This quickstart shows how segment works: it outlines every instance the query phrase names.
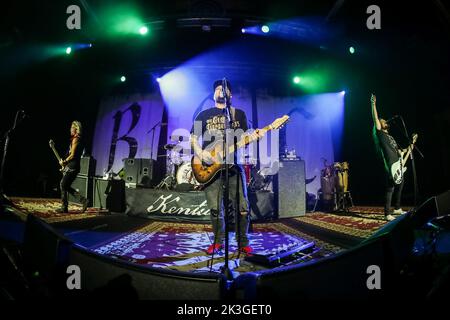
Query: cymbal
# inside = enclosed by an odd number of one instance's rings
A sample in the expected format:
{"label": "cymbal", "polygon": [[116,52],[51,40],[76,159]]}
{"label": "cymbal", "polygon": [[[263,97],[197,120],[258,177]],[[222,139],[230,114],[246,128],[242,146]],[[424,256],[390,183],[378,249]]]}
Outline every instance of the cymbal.
{"label": "cymbal", "polygon": [[170,150],[174,149],[177,145],[178,144],[167,144],[162,147],[166,150]]}

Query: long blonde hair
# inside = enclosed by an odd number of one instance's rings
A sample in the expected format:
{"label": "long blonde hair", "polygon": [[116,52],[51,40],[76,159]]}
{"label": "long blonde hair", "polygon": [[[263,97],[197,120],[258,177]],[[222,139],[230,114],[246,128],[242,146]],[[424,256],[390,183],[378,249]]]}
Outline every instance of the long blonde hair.
{"label": "long blonde hair", "polygon": [[72,124],[77,130],[77,135],[80,136],[82,135],[82,125],[80,121],[76,121],[76,120],[72,122]]}

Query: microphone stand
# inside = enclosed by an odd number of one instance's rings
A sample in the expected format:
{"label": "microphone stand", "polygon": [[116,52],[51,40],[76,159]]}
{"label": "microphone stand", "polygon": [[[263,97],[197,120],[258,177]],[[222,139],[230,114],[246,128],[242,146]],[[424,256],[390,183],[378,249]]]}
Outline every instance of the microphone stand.
{"label": "microphone stand", "polygon": [[[414,211],[417,207],[419,198],[419,193],[417,177],[415,162],[414,151],[415,149],[423,159],[425,157],[418,147],[414,144],[413,146],[413,150],[411,152],[411,166],[413,175],[414,193]],[[402,124],[403,130],[403,132],[410,145],[412,145],[412,141],[408,133],[407,128],[405,124],[405,122],[402,116],[399,116],[400,119]]]}
{"label": "microphone stand", "polygon": [[223,194],[224,212],[225,234],[225,262],[222,271],[225,276],[228,280],[232,280],[233,276],[232,272],[229,267],[229,213],[230,209],[229,202],[229,166],[227,160],[228,155],[227,142],[228,133],[228,129],[232,128],[232,119],[230,107],[230,99],[228,99],[226,89],[226,79],[224,78],[222,83],[222,87],[225,103],[225,107],[224,111],[226,119],[225,120],[224,134],[223,145],[223,164],[226,168],[221,172],[225,172],[222,176],[222,188]]}
{"label": "microphone stand", "polygon": [[161,121],[157,122],[150,130],[148,130],[147,134],[151,132],[152,132],[151,148],[150,153],[150,159],[154,159],[151,157],[153,156],[153,152],[154,140],[155,130],[161,123]]}
{"label": "microphone stand", "polygon": [[[0,174],[0,204],[11,204],[11,203],[4,194],[4,174],[6,161],[7,157],[7,153],[10,141],[11,135],[15,130],[17,126],[25,117],[25,112],[24,110],[20,110],[16,113],[14,122],[13,127],[8,130],[5,134],[5,139],[2,159],[1,163]],[[19,117],[20,114],[20,119]]]}

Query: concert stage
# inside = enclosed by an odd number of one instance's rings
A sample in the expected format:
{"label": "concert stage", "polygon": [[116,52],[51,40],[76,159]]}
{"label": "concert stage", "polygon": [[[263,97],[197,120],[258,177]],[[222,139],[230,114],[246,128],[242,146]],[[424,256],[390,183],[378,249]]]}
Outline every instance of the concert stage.
{"label": "concert stage", "polygon": [[[205,250],[213,240],[210,223],[200,220],[196,223],[161,220],[154,215],[151,219],[91,208],[86,213],[81,213],[81,206],[73,203],[68,214],[56,213],[59,199],[25,198],[12,198],[13,206],[5,206],[0,221],[1,242],[10,258],[14,260],[21,275],[30,281],[27,285],[39,291],[39,286],[50,286],[51,291],[69,297],[74,293],[53,285],[65,277],[61,272],[69,265],[79,265],[86,276],[82,281],[83,289],[77,294],[100,297],[107,293],[119,296],[131,289],[134,297],[144,299],[230,299],[278,298],[308,295],[311,299],[333,298],[345,299],[362,298],[380,298],[392,293],[406,279],[388,280],[395,286],[386,291],[367,291],[365,281],[365,269],[372,264],[387,268],[385,276],[390,279],[397,270],[391,263],[403,264],[413,243],[412,226],[415,216],[410,213],[398,216],[396,220],[390,223],[385,222],[382,207],[354,207],[348,212],[309,212],[305,216],[252,223],[249,232],[249,237],[254,250],[253,256],[241,254],[237,251],[234,233],[230,233],[230,256],[229,264],[234,279],[229,283],[222,273],[224,258],[223,250],[213,256],[206,254]],[[330,282],[341,287],[335,293],[324,290],[331,285],[326,281],[331,273],[337,276]],[[431,207],[426,205],[421,215],[427,215]],[[353,282],[352,287],[345,287],[341,281]],[[399,256],[391,257],[390,250],[395,250]],[[31,273],[38,274],[37,279],[29,278]],[[29,288],[19,294],[30,295]],[[175,289],[181,287],[185,288],[181,293]],[[291,287],[298,282],[304,285]]]}
{"label": "concert stage", "polygon": [[[14,207],[8,208],[8,221],[14,221],[18,230],[23,229],[28,215],[33,215],[50,224],[57,232],[94,253],[138,265],[173,270],[191,272],[219,272],[219,268],[223,262],[223,251],[213,258],[204,252],[212,240],[212,231],[209,221],[197,220],[197,223],[187,222],[176,222],[177,218],[172,218],[172,222],[167,222],[167,217],[163,220],[157,220],[158,216],[153,216],[151,220],[91,208],[85,213],[80,212],[81,206],[75,204],[71,205],[69,214],[55,213],[59,200],[52,199],[13,198]],[[270,222],[252,224],[250,230],[250,240],[257,256],[265,256],[274,255],[289,251],[294,251],[286,262],[273,265],[255,263],[252,259],[238,254],[234,237],[234,232],[230,233],[231,244],[230,253],[235,273],[240,274],[252,271],[280,268],[287,265],[294,265],[321,259],[357,245],[386,224],[380,208],[359,207],[347,213],[337,213],[333,214],[320,212],[309,213],[301,217],[275,220]],[[306,244],[310,245],[305,253],[294,250]]]}

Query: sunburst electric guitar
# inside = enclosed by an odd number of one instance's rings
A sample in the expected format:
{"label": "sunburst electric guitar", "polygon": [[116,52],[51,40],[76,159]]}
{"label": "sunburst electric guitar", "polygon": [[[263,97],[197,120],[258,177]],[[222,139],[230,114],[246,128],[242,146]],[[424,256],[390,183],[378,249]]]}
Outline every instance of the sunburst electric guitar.
{"label": "sunburst electric guitar", "polygon": [[[214,162],[211,164],[205,164],[198,156],[194,156],[191,161],[192,170],[195,178],[200,184],[206,184],[212,181],[220,171],[225,169],[222,163],[218,162]],[[289,116],[285,115],[277,119],[269,125],[259,130],[261,135],[271,130],[275,130],[279,129],[289,120]],[[215,159],[224,159],[223,142],[220,140],[215,142],[207,148],[210,149],[211,156]],[[236,143],[237,150],[261,138],[257,135],[253,135],[251,136],[243,136],[241,140]],[[236,146],[232,145],[226,149],[227,155],[233,154]]]}
{"label": "sunburst electric guitar", "polygon": [[[55,156],[58,161],[58,163],[60,163],[62,159],[59,154],[55,148],[55,144],[53,140],[50,140],[49,143],[49,145],[53,152]],[[63,173],[67,171],[69,171],[68,170],[67,166],[60,166],[62,167],[58,170],[61,171]]]}
{"label": "sunburst electric guitar", "polygon": [[413,145],[416,143],[418,136],[417,134],[414,134],[412,139],[412,143],[408,148],[408,152],[407,150],[406,154],[400,156],[398,161],[397,161],[391,165],[391,173],[393,180],[396,184],[401,184],[405,171],[407,170],[406,163],[410,156],[413,149]]}

